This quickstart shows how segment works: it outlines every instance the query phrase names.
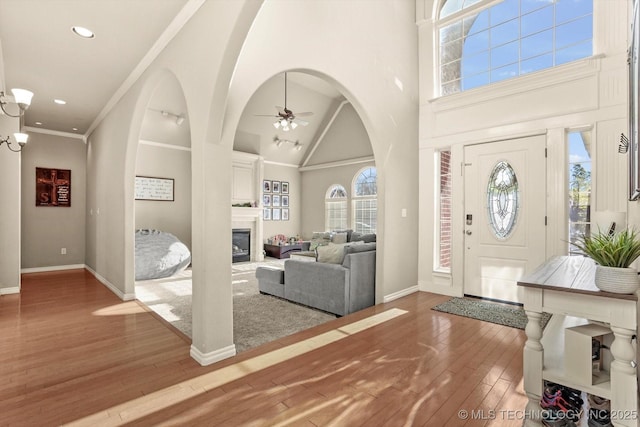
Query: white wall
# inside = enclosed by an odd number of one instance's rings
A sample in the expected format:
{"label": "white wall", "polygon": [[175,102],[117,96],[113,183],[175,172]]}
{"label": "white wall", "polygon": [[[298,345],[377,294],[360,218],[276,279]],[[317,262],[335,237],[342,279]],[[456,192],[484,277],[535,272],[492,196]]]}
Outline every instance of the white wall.
{"label": "white wall", "polygon": [[[626,57],[628,24],[628,1],[610,2],[606,0],[594,0],[594,57],[461,93],[439,98],[434,89],[434,54],[432,49],[435,31],[432,22],[433,0],[418,0],[419,26],[421,79],[420,108],[420,261],[419,278],[421,289],[459,296],[463,293],[463,191],[460,166],[464,160],[464,145],[518,138],[525,135],[545,134],[548,152],[547,175],[547,257],[563,254],[566,249],[566,163],[565,132],[571,129],[593,128],[594,193],[593,210],[626,210],[626,157],[616,153],[620,132],[626,132],[627,100],[627,74]],[[450,146],[453,177],[453,254],[451,275],[433,274],[434,238],[434,156],[436,149]]]}
{"label": "white wall", "polygon": [[[22,227],[21,231],[22,247],[22,269],[83,265],[85,261],[86,181],[86,144],[80,139],[36,133],[31,133],[27,145],[22,154]],[[71,207],[35,206],[35,167],[66,169],[71,170]],[[61,248],[66,248],[66,255],[61,254]]]}
{"label": "white wall", "polygon": [[135,200],[135,228],[156,229],[168,232],[174,235],[189,248],[191,248],[191,207],[192,203],[191,194],[191,152],[173,148],[161,147],[140,143],[137,153],[136,175],[174,179],[174,201],[159,201]]}
{"label": "white wall", "polygon": [[[0,148],[0,194],[2,198],[0,213],[0,259],[0,295],[19,292],[20,280],[21,245],[20,240],[21,214],[20,209],[21,188],[20,169],[21,153],[13,153],[7,148],[5,143]],[[18,132],[19,120],[0,114],[0,137],[4,138],[10,135],[13,142],[12,148],[17,149],[13,133]]]}

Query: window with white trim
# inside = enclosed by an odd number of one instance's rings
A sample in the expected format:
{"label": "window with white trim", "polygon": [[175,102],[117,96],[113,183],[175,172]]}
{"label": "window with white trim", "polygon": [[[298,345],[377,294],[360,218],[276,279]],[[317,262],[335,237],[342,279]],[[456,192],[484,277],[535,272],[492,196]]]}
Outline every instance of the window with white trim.
{"label": "window with white trim", "polygon": [[364,234],[376,233],[377,223],[377,172],[375,167],[367,167],[359,172],[354,180],[353,189],[353,218],[352,227],[354,231]]}
{"label": "window with white trim", "polygon": [[451,229],[452,225],[451,206],[452,185],[451,181],[452,177],[451,172],[451,154],[450,150],[443,150],[436,153],[438,165],[436,180],[436,196],[437,194],[436,207],[436,257],[435,270],[450,271],[451,265],[451,252],[452,234]]}
{"label": "window with white trim", "polygon": [[325,199],[325,230],[329,231],[334,230],[348,229],[347,202],[347,191],[342,185],[333,185],[327,191]]}
{"label": "window with white trim", "polygon": [[591,199],[592,181],[591,177],[592,163],[590,152],[591,152],[591,131],[580,132],[576,131],[567,133],[569,159],[568,164],[568,226],[569,234],[568,239],[569,243],[568,251],[570,255],[584,255],[577,247],[575,247],[572,243],[582,236],[590,234],[591,226]]}
{"label": "window with white trim", "polygon": [[439,57],[440,95],[446,95],[475,88],[591,56],[593,52],[593,0],[504,0],[498,3],[490,0],[444,0],[440,10],[438,28],[440,53]]}

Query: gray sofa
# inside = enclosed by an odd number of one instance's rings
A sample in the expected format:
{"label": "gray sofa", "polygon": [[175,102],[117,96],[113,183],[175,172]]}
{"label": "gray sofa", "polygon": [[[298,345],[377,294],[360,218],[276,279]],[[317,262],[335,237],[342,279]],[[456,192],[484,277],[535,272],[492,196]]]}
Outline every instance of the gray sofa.
{"label": "gray sofa", "polygon": [[267,267],[258,267],[256,273],[261,293],[272,295],[341,316],[352,313],[375,304],[375,288],[376,242],[353,245],[344,245],[344,258],[341,263],[309,262],[293,260],[286,260],[284,264],[284,270]]}

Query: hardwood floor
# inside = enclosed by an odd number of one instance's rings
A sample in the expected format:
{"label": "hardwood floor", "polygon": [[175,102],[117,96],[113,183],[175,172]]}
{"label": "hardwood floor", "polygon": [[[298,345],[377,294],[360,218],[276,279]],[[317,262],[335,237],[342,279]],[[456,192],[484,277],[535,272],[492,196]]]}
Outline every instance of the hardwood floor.
{"label": "hardwood floor", "polygon": [[[23,275],[22,294],[0,296],[0,426],[100,425],[305,426],[400,426],[521,425],[526,399],[522,385],[522,348],[526,337],[523,331],[434,311],[430,308],[448,297],[420,292],[386,304],[379,305],[243,353],[208,367],[202,367],[189,357],[189,344],[175,331],[134,301],[123,302],[83,269]],[[458,413],[475,411],[476,419],[462,419]]]}

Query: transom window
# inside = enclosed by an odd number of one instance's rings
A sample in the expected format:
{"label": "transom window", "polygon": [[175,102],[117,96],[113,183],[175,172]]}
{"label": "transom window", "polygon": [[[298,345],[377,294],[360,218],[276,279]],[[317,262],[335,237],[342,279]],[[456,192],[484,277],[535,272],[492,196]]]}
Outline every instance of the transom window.
{"label": "transom window", "polygon": [[354,180],[353,215],[353,230],[360,233],[367,234],[376,232],[377,222],[377,172],[375,167],[368,167],[359,172]]}
{"label": "transom window", "polygon": [[441,96],[467,90],[591,56],[593,52],[593,0],[506,0],[496,3],[485,0],[445,0],[440,10],[439,38],[440,42],[440,82]]}
{"label": "transom window", "polygon": [[325,230],[329,231],[333,230],[348,229],[347,203],[347,191],[342,185],[333,185],[327,190],[325,201]]}

